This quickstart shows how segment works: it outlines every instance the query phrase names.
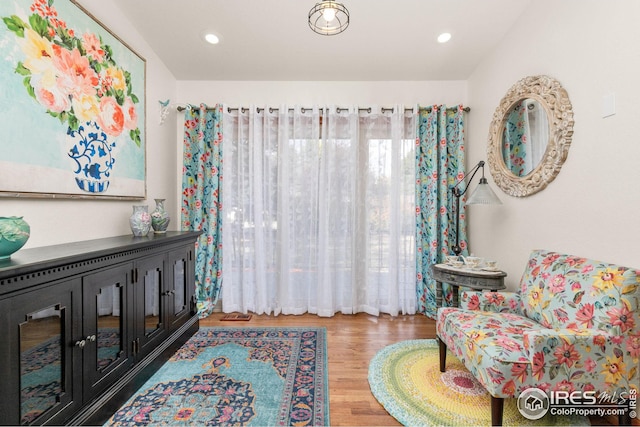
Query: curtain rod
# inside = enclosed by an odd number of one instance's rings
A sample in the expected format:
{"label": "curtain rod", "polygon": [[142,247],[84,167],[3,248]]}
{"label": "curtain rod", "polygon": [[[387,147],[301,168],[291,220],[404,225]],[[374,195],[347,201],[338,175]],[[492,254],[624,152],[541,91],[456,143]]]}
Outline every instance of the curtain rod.
{"label": "curtain rod", "polygon": [[[243,113],[249,109],[246,107],[227,107],[227,111],[229,112],[241,110]],[[394,109],[394,107],[382,107],[380,112],[392,112]],[[371,113],[371,107],[366,108],[361,108],[357,109],[361,112]],[[339,112],[346,110],[349,108],[338,107],[335,109]],[[184,111],[187,107],[182,106],[178,106],[177,109],[179,111]],[[279,108],[270,107],[269,112],[279,111]],[[428,112],[432,111],[432,107],[426,107],[422,108]],[[304,112],[307,110],[311,110],[311,108],[302,107],[300,111]],[[463,107],[463,111],[468,112],[470,111],[470,107]],[[405,112],[415,110],[412,108],[405,108]],[[266,109],[258,107],[256,110],[259,112]],[[453,110],[457,109],[457,107],[450,107],[446,110]],[[208,107],[207,110],[208,111],[214,110]],[[293,108],[289,108],[289,111],[293,111]]]}

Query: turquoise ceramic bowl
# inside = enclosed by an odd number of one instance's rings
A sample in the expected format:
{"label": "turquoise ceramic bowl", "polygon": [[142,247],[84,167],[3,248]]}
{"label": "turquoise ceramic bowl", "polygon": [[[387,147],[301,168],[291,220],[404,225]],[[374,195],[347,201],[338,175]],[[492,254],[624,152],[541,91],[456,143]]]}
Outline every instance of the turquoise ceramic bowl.
{"label": "turquoise ceramic bowl", "polygon": [[10,258],[12,254],[21,249],[30,237],[30,225],[20,217],[12,217],[0,217],[0,260]]}

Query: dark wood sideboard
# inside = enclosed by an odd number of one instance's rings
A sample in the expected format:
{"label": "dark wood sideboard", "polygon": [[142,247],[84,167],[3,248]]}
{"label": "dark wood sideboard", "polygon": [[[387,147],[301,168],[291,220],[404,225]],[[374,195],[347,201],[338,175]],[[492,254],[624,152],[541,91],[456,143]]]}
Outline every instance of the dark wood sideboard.
{"label": "dark wood sideboard", "polygon": [[9,425],[32,424],[103,424],[199,327],[195,304],[194,268],[196,232],[168,232],[144,237],[122,236],[21,250],[8,260],[0,261],[0,424]]}

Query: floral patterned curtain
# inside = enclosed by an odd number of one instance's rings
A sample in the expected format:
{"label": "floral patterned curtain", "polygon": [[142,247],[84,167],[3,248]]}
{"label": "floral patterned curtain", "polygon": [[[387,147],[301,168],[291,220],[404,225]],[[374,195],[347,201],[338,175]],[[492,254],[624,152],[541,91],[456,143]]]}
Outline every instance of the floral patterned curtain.
{"label": "floral patterned curtain", "polygon": [[199,318],[205,317],[212,312],[219,296],[221,286],[222,242],[221,228],[222,224],[222,196],[221,192],[222,180],[222,127],[223,107],[219,104],[209,110],[206,105],[201,104],[199,108],[192,107],[187,109],[185,113],[184,136],[184,157],[183,161],[181,223],[182,230],[203,231],[196,243],[195,278],[197,305]]}
{"label": "floral patterned curtain", "polygon": [[516,104],[510,111],[505,120],[505,125],[503,139],[503,158],[507,168],[516,176],[525,176],[530,170],[526,170],[525,164],[527,153],[526,146],[527,142],[527,123],[526,104],[523,100]]}
{"label": "floral patterned curtain", "polygon": [[[418,133],[416,144],[416,215],[417,285],[418,311],[434,319],[437,311],[435,282],[430,276],[430,265],[444,261],[445,256],[450,254],[452,242],[449,238],[455,228],[455,200],[450,189],[465,175],[464,123],[462,106],[448,109],[444,105],[440,106],[435,105],[431,109],[419,108]],[[461,202],[460,231],[459,243],[463,251],[463,255],[467,254],[466,220],[464,198]],[[444,283],[443,299],[451,302],[453,294],[450,288]]]}

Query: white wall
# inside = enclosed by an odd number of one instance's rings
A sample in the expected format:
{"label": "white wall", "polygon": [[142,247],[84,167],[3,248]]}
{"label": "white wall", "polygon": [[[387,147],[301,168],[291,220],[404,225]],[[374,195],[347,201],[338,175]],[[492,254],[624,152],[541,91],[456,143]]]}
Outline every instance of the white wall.
{"label": "white wall", "polygon": [[262,106],[297,105],[303,106],[322,105],[349,106],[356,105],[362,106],[377,105],[383,107],[388,107],[398,104],[404,104],[406,108],[418,104],[425,106],[433,104],[456,105],[460,103],[467,105],[467,84],[463,81],[440,81],[436,82],[422,81],[363,81],[359,82],[347,81],[334,82],[300,81],[180,81],[177,86],[179,102],[197,104],[203,102],[211,106],[217,103],[225,103],[231,106],[247,106],[251,105]]}
{"label": "white wall", "polygon": [[[475,71],[469,81],[469,99],[473,119],[468,129],[469,165],[485,158],[490,124],[494,110],[511,85],[527,75],[545,74],[558,79],[567,91],[573,106],[575,123],[573,139],[566,162],[556,179],[543,191],[525,198],[515,198],[502,193],[497,186],[493,186],[503,202],[502,206],[468,206],[470,248],[476,255],[494,257],[508,273],[508,287],[514,289],[522,273],[531,249],[549,249],[634,267],[640,267],[640,220],[640,142],[637,129],[640,113],[638,98],[640,91],[640,26],[636,23],[640,12],[640,2],[633,0],[609,2],[598,0],[536,0],[495,49]],[[609,92],[615,92],[617,115],[602,119],[602,97]]]}
{"label": "white wall", "polygon": [[148,204],[150,211],[155,207],[154,198],[167,198],[166,206],[173,217],[169,229],[179,229],[176,190],[178,179],[175,173],[177,161],[182,161],[176,155],[176,134],[174,112],[166,121],[164,125],[159,125],[159,100],[176,99],[176,80],[117,8],[109,2],[101,0],[80,0],[81,4],[93,15],[142,56],[146,59],[147,77],[146,93],[147,175],[147,201],[72,200],[68,199],[18,199],[0,198],[0,216],[22,216],[31,225],[31,236],[24,248],[33,247],[126,234],[130,234],[128,219],[131,214],[133,204]]}

